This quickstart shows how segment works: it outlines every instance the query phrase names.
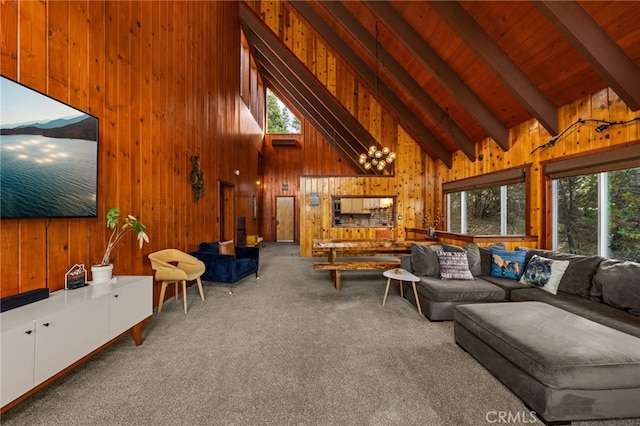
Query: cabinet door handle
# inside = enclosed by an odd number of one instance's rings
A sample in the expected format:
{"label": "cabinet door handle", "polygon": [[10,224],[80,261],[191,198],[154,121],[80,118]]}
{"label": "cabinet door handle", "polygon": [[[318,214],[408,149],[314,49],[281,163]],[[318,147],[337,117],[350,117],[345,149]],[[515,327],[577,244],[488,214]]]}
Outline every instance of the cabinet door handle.
{"label": "cabinet door handle", "polygon": [[29,335],[32,334],[33,331],[32,330],[28,330],[24,332],[26,333],[25,334]]}
{"label": "cabinet door handle", "polygon": [[115,293],[114,298],[118,298],[119,296],[120,295],[116,294]]}
{"label": "cabinet door handle", "polygon": [[42,326],[47,327],[51,325],[49,324],[51,323],[47,322],[42,324],[44,325]]}

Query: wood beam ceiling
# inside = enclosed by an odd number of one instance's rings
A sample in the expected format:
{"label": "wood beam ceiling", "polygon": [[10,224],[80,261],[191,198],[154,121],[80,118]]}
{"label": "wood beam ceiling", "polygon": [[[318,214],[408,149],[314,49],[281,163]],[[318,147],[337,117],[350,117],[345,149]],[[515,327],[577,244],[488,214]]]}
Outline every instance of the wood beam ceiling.
{"label": "wood beam ceiling", "polygon": [[[336,51],[369,85],[374,92],[377,85],[375,73],[313,9],[307,2],[298,1],[290,3],[318,32]],[[379,93],[392,109],[401,110],[402,114],[398,113],[401,123],[408,127],[407,131],[413,136],[421,147],[433,157],[438,158],[451,168],[451,154],[447,148],[439,142],[431,132],[411,110],[395,93],[390,94],[384,90]],[[394,58],[382,48],[382,53],[385,67],[396,84],[401,87],[409,94],[413,101],[429,114],[436,122],[446,114],[438,105]],[[376,49],[377,41],[355,17],[339,2],[324,2],[323,5],[335,18],[371,56],[373,61],[377,61]],[[443,129],[471,160],[475,162],[475,145],[459,127],[453,123],[452,127],[443,127]]]}
{"label": "wood beam ceiling", "polygon": [[552,135],[558,135],[558,115],[556,107],[518,67],[473,18],[459,3],[452,1],[441,1],[427,0],[429,6],[438,13],[441,17],[473,51],[476,55],[482,59],[496,75],[511,91],[527,109],[547,130]]}
{"label": "wood beam ceiling", "polygon": [[469,113],[476,121],[504,151],[509,150],[508,129],[490,110],[431,47],[420,35],[417,31],[407,24],[403,17],[394,8],[389,1],[374,1],[368,0],[363,2],[385,26],[415,57],[430,72]]}
{"label": "wood beam ceiling", "polygon": [[590,65],[634,112],[640,109],[640,69],[600,27],[594,20],[578,3],[571,1],[534,1],[533,4],[542,14],[583,57]]}
{"label": "wood beam ceiling", "polygon": [[355,170],[361,173],[367,174],[368,172],[355,159],[359,153],[354,151],[352,147],[343,140],[338,141],[339,135],[334,129],[334,127],[324,119],[323,114],[317,110],[317,106],[308,101],[285,77],[278,73],[277,68],[267,65],[268,61],[260,53],[256,52],[256,56],[261,68],[261,73],[269,85],[279,94],[287,97],[287,101],[291,103],[311,123],[321,136],[339,152],[341,158]]}
{"label": "wood beam ceiling", "polygon": [[[301,97],[317,105],[318,111],[327,123],[331,123],[334,132],[355,152],[365,152],[368,146],[377,145],[377,141],[367,131],[337,100],[271,31],[245,4],[241,3],[239,9],[240,18],[244,25],[248,40],[254,49],[259,52],[263,60],[268,59],[268,63],[261,63],[273,73],[279,72],[285,81],[295,85],[295,89]],[[362,173],[373,174],[379,174],[383,173],[372,168],[367,170],[358,165]]]}

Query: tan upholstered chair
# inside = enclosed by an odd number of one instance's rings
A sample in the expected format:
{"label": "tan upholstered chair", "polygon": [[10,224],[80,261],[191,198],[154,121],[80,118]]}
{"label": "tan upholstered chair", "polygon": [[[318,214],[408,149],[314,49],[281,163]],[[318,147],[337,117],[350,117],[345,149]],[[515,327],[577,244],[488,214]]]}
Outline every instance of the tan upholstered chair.
{"label": "tan upholstered chair", "polygon": [[187,307],[186,282],[196,280],[201,299],[205,300],[200,276],[205,272],[205,266],[203,262],[188,254],[176,249],[164,249],[148,255],[151,263],[152,269],[156,271],[155,280],[162,282],[158,308],[158,313],[162,312],[161,311],[167,285],[171,283],[175,283],[175,289],[176,299],[178,299],[178,283],[182,283],[184,310],[187,314]]}

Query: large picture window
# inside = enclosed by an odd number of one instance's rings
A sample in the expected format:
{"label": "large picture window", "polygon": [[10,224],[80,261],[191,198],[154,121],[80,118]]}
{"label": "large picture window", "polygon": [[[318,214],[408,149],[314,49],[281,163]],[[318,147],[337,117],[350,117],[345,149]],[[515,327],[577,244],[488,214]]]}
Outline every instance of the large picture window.
{"label": "large picture window", "polygon": [[640,261],[640,153],[640,146],[636,145],[616,150],[548,164],[545,168],[545,173],[552,179],[552,248],[559,251],[584,255],[599,255],[605,257],[626,260]]}
{"label": "large picture window", "polygon": [[553,248],[559,251],[587,255],[598,254],[605,257],[627,260],[640,261],[640,168],[636,168],[591,174],[553,180],[553,186],[555,205],[553,210],[557,219],[553,221]]}
{"label": "large picture window", "polygon": [[525,235],[527,227],[526,202],[526,183],[529,166],[524,166],[466,179],[445,183],[442,188],[447,198],[447,231],[471,235]]}

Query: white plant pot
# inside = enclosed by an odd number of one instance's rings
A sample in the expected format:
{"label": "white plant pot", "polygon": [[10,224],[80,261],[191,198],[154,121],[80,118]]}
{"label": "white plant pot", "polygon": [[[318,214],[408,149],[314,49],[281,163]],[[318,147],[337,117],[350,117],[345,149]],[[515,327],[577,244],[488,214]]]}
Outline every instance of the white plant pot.
{"label": "white plant pot", "polygon": [[103,283],[111,281],[112,276],[113,264],[107,265],[94,265],[91,267],[93,283]]}

